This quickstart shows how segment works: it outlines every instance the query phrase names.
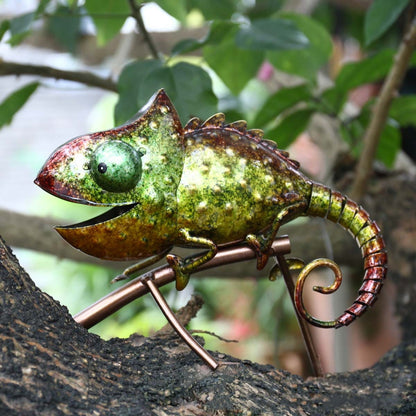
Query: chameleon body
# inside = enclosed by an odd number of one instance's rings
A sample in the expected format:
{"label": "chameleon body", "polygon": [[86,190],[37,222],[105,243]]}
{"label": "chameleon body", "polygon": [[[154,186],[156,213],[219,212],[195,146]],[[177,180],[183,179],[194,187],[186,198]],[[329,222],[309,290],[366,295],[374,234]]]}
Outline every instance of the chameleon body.
{"label": "chameleon body", "polygon": [[[35,181],[43,189],[61,198],[79,203],[112,207],[109,211],[95,218],[78,224],[56,228],[65,240],[87,254],[106,259],[120,260],[149,258],[147,265],[161,258],[175,245],[207,248],[206,255],[189,264],[169,253],[166,258],[175,270],[178,290],[185,287],[190,274],[200,265],[215,256],[218,246],[245,241],[257,251],[257,268],[262,269],[267,262],[269,248],[281,225],[302,215],[323,217],[340,224],[354,236],[362,250],[365,266],[364,281],[356,301],[337,319],[328,323],[316,320],[304,310],[299,291],[295,295],[300,313],[313,324],[320,326],[337,326],[347,325],[374,303],[385,279],[387,258],[384,242],[377,225],[362,208],[347,197],[323,185],[313,182],[300,172],[298,163],[290,159],[287,153],[278,149],[275,143],[264,139],[262,130],[247,130],[244,120],[225,125],[223,114],[216,114],[204,122],[194,117],[183,128],[173,105],[163,90],[159,90],[132,120],[120,127],[75,138],[58,148],[46,162]],[[322,293],[329,288],[318,288]]]}

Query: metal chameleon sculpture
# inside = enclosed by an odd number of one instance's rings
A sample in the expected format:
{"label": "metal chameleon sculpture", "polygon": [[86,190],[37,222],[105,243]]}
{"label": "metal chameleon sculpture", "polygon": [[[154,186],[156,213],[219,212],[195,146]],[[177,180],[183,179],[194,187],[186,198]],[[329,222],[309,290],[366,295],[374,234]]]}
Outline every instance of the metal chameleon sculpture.
{"label": "metal chameleon sculpture", "polygon": [[[133,119],[120,127],[75,138],[58,148],[48,159],[35,180],[38,185],[51,194],[67,200],[84,204],[114,207],[107,212],[97,217],[78,224],[56,228],[63,238],[75,247],[90,255],[105,259],[119,260],[148,259],[124,271],[126,276],[165,257],[175,273],[177,290],[182,290],[187,284],[190,275],[200,266],[214,257],[219,246],[245,241],[256,251],[257,268],[262,269],[268,260],[270,248],[281,225],[302,215],[322,217],[339,224],[350,232],[361,249],[365,268],[364,280],[354,304],[333,321],[322,321],[309,314],[302,301],[303,282],[313,268],[324,265],[333,269],[336,277],[333,286],[313,288],[318,292],[331,293],[339,286],[341,275],[338,265],[326,259],[318,259],[309,264],[300,271],[294,296],[298,313],[311,324],[322,327],[338,327],[348,325],[374,303],[386,276],[387,253],[379,228],[364,209],[342,194],[307,178],[299,170],[299,163],[288,158],[288,153],[278,149],[274,142],[264,139],[262,130],[247,130],[245,121],[224,124],[224,114],[216,114],[204,122],[194,117],[183,128],[172,103],[164,91],[160,89]],[[189,262],[167,252],[175,245],[206,248],[205,254]]]}

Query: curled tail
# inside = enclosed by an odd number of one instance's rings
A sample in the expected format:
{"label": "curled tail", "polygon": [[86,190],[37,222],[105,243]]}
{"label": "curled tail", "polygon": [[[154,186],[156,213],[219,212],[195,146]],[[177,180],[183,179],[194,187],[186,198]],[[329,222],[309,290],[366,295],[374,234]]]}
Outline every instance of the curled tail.
{"label": "curled tail", "polygon": [[333,285],[326,287],[314,287],[315,291],[322,293],[332,293],[340,286],[342,277],[341,272],[337,264],[327,259],[318,259],[310,263],[300,272],[295,291],[295,301],[299,314],[312,324],[321,327],[339,327],[348,325],[367,310],[375,302],[383,284],[387,270],[387,254],[384,242],[378,225],[370,219],[369,214],[359,205],[340,193],[320,184],[313,183],[310,201],[305,214],[311,216],[318,216],[339,224],[351,233],[361,249],[365,272],[362,285],[359,290],[359,294],[352,306],[347,309],[335,321],[321,321],[315,318],[306,311],[302,298],[303,285],[308,274],[315,268],[321,266],[331,267],[335,274],[335,279]]}

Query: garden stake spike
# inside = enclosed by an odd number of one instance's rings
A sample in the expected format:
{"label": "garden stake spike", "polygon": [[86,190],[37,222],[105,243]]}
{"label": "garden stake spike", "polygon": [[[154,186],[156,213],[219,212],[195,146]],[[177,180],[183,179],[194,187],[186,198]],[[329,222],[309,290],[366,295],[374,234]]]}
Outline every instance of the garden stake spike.
{"label": "garden stake spike", "polygon": [[[171,266],[163,266],[156,269],[136,278],[130,282],[112,292],[81,312],[74,316],[74,320],[87,329],[98,323],[127,304],[145,294],[150,292],[169,322],[181,338],[213,369],[217,368],[218,364],[212,356],[205,350],[198,343],[181,324],[174,315],[158,288],[159,287],[171,282],[175,280],[175,274]],[[199,267],[196,272],[215,267],[240,261],[250,260],[255,258],[255,253],[250,247],[239,245],[220,249],[214,258]],[[272,245],[270,254],[273,256],[286,254],[290,252],[290,242],[287,236],[283,236],[274,241]],[[191,257],[196,260],[202,256],[198,254]]]}
{"label": "garden stake spike", "polygon": [[286,260],[283,254],[277,254],[275,258],[283,276],[288,292],[295,310],[297,319],[302,335],[312,370],[313,375],[316,377],[322,377],[324,373],[319,355],[315,347],[312,336],[306,321],[302,319],[304,317],[299,312],[295,300],[295,285]]}
{"label": "garden stake spike", "polygon": [[172,311],[161,293],[158,288],[153,282],[152,278],[148,278],[144,280],[144,283],[148,288],[154,299],[165,316],[168,321],[177,333],[188,345],[191,349],[195,352],[214,370],[218,367],[218,363],[189,333],[180,323],[177,319]]}
{"label": "garden stake spike", "polygon": [[[312,319],[300,302],[302,284],[295,287],[296,306],[302,317],[314,325],[337,328],[348,325],[367,310],[376,300],[386,276],[387,256],[384,242],[379,228],[364,209],[342,194],[307,178],[299,170],[299,164],[292,160],[271,141],[263,139],[263,132],[259,130],[247,130],[245,122],[225,123],[223,114],[216,114],[204,122],[194,117],[183,128],[176,111],[165,91],[159,90],[136,116],[126,124],[109,130],[77,137],[57,149],[46,162],[35,181],[43,189],[58,197],[78,203],[113,207],[109,211],[95,218],[74,225],[57,227],[57,231],[72,245],[88,254],[105,259],[122,260],[153,258],[177,245],[206,248],[204,257],[188,262],[169,253],[167,259],[174,269],[177,289],[183,289],[194,271],[214,257],[219,247],[245,240],[256,252],[258,270],[262,269],[268,261],[270,248],[282,224],[304,215],[322,217],[339,224],[352,234],[361,249],[365,268],[364,281],[352,306],[334,320],[326,322]],[[306,271],[299,274],[303,280]]]}
{"label": "garden stake spike", "polygon": [[[151,277],[157,286],[161,287],[175,280],[175,274],[171,267],[167,266],[161,266],[134,279],[110,293],[74,316],[75,321],[84,327],[88,329],[92,327],[134,300],[148,293],[148,289],[143,283],[144,279]],[[255,258],[255,253],[250,247],[243,245],[232,246],[221,248],[213,259],[199,267],[195,272],[197,272],[232,263],[251,260]],[[288,236],[281,236],[273,242],[270,252],[272,256],[279,254],[286,254],[290,253],[290,242]],[[198,258],[200,255],[197,254],[190,257]]]}

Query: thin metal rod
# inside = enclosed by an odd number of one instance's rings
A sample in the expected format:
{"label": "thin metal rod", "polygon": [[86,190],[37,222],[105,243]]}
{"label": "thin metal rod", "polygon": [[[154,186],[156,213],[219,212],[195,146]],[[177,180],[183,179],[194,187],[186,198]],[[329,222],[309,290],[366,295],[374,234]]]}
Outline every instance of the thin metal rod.
{"label": "thin metal rod", "polygon": [[[149,288],[143,283],[143,279],[153,276],[153,281],[156,286],[161,287],[175,280],[174,271],[168,265],[164,265],[134,279],[110,293],[74,316],[74,320],[85,328],[89,329],[129,303],[149,292]],[[256,255],[254,251],[247,245],[232,246],[221,248],[213,259],[199,267],[197,271],[205,270],[227,264],[254,259]],[[282,236],[275,240],[271,248],[271,255],[276,256],[279,252],[281,255],[290,253],[290,239],[286,236]]]}
{"label": "thin metal rod", "polygon": [[154,283],[150,277],[142,281],[148,288],[151,294],[162,311],[168,321],[181,338],[187,343],[192,350],[196,353],[214,370],[219,366],[218,362],[199,344],[181,324],[177,319],[162,295],[158,288]]}
{"label": "thin metal rod", "polygon": [[[158,287],[173,281],[175,277],[174,272],[170,266],[162,266],[135,279],[101,299],[74,317],[76,321],[85,327],[89,328],[136,298],[150,291],[153,297],[167,319],[178,334],[189,346],[192,350],[198,354],[214,371],[219,365],[215,360],[189,333],[179,322],[165,300]],[[256,254],[250,247],[239,245],[221,249],[214,258],[200,266],[196,271],[201,271],[209,268],[254,258]],[[270,255],[282,255],[290,252],[290,242],[287,235],[276,240],[272,246]],[[198,255],[192,257],[198,259]]]}
{"label": "thin metal rod", "polygon": [[317,351],[311,335],[310,329],[307,322],[298,314],[294,298],[295,285],[292,277],[283,254],[277,254],[276,259],[284,278],[286,286],[288,290],[296,315],[298,322],[303,338],[314,376],[318,377],[322,377],[324,374],[321,362]]}

